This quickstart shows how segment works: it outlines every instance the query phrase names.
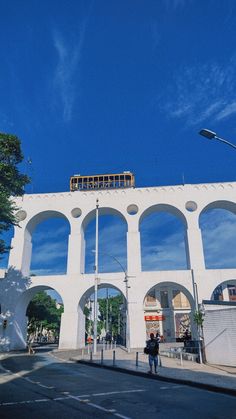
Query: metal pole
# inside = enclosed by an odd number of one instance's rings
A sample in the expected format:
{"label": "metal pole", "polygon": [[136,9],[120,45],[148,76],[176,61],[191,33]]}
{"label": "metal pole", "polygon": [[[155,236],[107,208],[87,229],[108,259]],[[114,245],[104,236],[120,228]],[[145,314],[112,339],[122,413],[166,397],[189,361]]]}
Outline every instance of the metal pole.
{"label": "metal pole", "polygon": [[215,136],[214,139],[224,143],[230,146],[231,146],[231,147],[236,149],[236,145],[235,145],[232,143],[222,138]]}
{"label": "metal pole", "polygon": [[128,276],[126,272],[125,273],[126,292],[126,324],[126,343],[128,352],[130,352],[130,336],[129,319],[129,300],[128,291],[129,287],[128,282]]}
{"label": "metal pole", "polygon": [[109,302],[108,287],[106,290],[106,332],[110,331],[109,330],[108,317],[109,306]]}
{"label": "metal pole", "polygon": [[[194,280],[194,273],[193,269],[191,269],[191,273],[193,289],[194,298],[195,306],[195,311],[198,312],[199,310],[198,298],[198,294],[197,285]],[[201,348],[200,335],[200,331],[198,323],[197,326],[197,333],[198,345],[199,361],[200,365],[202,362],[202,353]]]}
{"label": "metal pole", "polygon": [[95,275],[94,294],[94,343],[93,347],[95,355],[97,352],[97,301],[98,295],[97,297],[98,287],[98,216],[99,202],[97,198],[96,203],[96,220],[95,239]]}

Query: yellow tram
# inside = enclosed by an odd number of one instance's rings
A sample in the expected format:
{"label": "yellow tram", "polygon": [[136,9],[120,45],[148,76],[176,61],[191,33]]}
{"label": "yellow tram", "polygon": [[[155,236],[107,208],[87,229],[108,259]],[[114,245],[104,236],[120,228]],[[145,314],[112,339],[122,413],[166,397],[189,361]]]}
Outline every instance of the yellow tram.
{"label": "yellow tram", "polygon": [[115,174],[102,174],[96,175],[82,176],[79,174],[71,176],[70,181],[70,191],[92,190],[107,189],[126,188],[130,188],[135,186],[135,179],[134,174],[128,171],[124,171],[123,173]]}

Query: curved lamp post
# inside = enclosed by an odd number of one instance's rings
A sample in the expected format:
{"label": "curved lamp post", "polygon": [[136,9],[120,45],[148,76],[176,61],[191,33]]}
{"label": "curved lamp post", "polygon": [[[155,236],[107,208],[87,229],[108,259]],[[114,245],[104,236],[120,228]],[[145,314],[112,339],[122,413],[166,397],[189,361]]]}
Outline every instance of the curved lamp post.
{"label": "curved lamp post", "polygon": [[216,133],[208,129],[203,129],[198,133],[208,139],[212,140],[216,140],[224,143],[230,146],[235,149],[236,149],[236,145],[220,137],[218,137]]}
{"label": "curved lamp post", "polygon": [[[126,344],[128,352],[130,352],[130,339],[129,320],[129,298],[128,291],[130,287],[128,283],[129,277],[126,270],[125,269],[118,259],[114,256],[108,253],[104,252],[99,252],[99,253],[110,257],[116,261],[116,262],[121,268],[124,273],[125,278],[124,280],[126,288]],[[92,250],[93,253],[96,253],[96,251]]]}

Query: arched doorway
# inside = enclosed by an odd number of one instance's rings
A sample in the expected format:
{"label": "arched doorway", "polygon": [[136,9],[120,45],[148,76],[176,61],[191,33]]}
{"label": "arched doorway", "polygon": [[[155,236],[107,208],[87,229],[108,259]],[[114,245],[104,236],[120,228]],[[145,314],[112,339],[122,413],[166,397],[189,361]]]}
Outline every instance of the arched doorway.
{"label": "arched doorway", "polygon": [[211,296],[211,300],[216,301],[221,301],[236,302],[236,279],[230,279],[232,280],[225,281],[218,285],[213,291]]}
{"label": "arched doorway", "polygon": [[165,342],[172,342],[181,341],[186,330],[188,329],[190,333],[193,328],[192,309],[194,306],[193,298],[188,290],[179,284],[172,282],[163,282],[156,285],[149,290],[144,299],[144,314],[146,325],[146,337],[148,338],[152,331],[155,335],[157,331]]}
{"label": "arched doorway", "polygon": [[[14,328],[13,333],[12,346],[18,349],[27,347],[27,339],[29,334],[33,334],[35,337],[35,341],[39,341],[40,343],[50,341],[59,344],[60,336],[60,317],[63,311],[63,301],[57,290],[47,286],[40,285],[38,286],[32,287],[22,293],[16,305],[15,312]],[[58,323],[57,327],[52,326],[56,318],[58,319]]]}
{"label": "arched doorway", "polygon": [[[106,343],[118,343],[122,345],[126,345],[126,313],[127,307],[126,300],[122,292],[116,287],[109,284],[101,284],[98,289],[97,328],[97,340],[98,344]],[[79,306],[79,319],[80,341],[80,346],[84,346],[93,342],[94,336],[95,308],[94,310],[94,288],[92,287],[87,290],[80,299]]]}

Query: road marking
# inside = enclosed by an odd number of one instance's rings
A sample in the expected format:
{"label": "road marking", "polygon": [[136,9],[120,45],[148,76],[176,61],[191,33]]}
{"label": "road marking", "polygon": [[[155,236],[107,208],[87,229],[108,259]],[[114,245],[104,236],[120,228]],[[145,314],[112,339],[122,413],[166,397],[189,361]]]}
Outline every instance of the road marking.
{"label": "road marking", "polygon": [[69,397],[58,397],[50,400],[57,401],[64,400],[68,398]]}
{"label": "road marking", "polygon": [[48,399],[36,399],[35,402],[43,402],[48,401]]}
{"label": "road marking", "polygon": [[118,394],[133,393],[140,392],[144,392],[147,390],[142,389],[139,389],[135,390],[131,390],[117,391],[102,393],[95,393],[91,395],[93,396],[102,396]]}
{"label": "road marking", "polygon": [[[136,390],[127,390],[117,391],[102,393],[95,393],[90,395],[86,395],[74,396],[67,392],[63,392],[64,397],[57,397],[53,399],[47,398],[49,399],[39,399],[22,401],[12,402],[4,402],[0,403],[0,407],[3,406],[7,406],[20,405],[37,403],[57,401],[73,399],[81,403],[84,403],[89,406],[102,411],[113,415],[122,419],[131,419],[131,418],[120,414],[114,409],[107,409],[94,403],[90,402],[90,400],[84,397],[95,397],[119,394],[127,394],[147,391],[143,389],[138,389]],[[43,385],[39,382],[35,382],[30,379],[26,376],[25,380],[33,383],[42,387],[49,388],[54,388]]]}
{"label": "road marking", "polygon": [[49,386],[44,385],[39,382],[35,384],[39,385],[38,386],[49,389],[53,389],[55,387]]}
{"label": "road marking", "polygon": [[181,388],[184,386],[182,385],[177,385],[173,386],[169,385],[171,386],[162,386],[161,385],[160,390],[169,390]]}
{"label": "road marking", "polygon": [[132,418],[116,413],[113,415],[121,418],[124,419],[130,419]]}
{"label": "road marking", "polygon": [[[124,416],[118,413],[114,413],[117,411],[114,409],[107,409],[101,406],[94,403],[92,403],[88,401],[84,400],[80,400],[79,396],[73,396],[71,395],[68,397],[76,400],[80,402],[87,402],[85,403],[89,406],[107,413],[111,413],[115,415],[113,416],[117,416],[123,419],[131,419],[130,417]],[[122,392],[115,392],[116,394],[119,393],[124,393],[124,391],[120,391]],[[111,392],[107,393],[105,393],[109,395],[110,393]],[[115,393],[113,392],[112,392],[113,394]],[[131,392],[133,392],[132,390]]]}

